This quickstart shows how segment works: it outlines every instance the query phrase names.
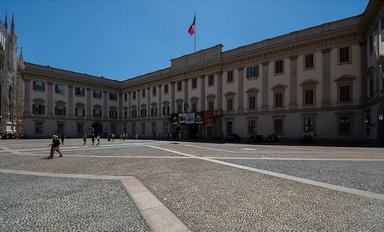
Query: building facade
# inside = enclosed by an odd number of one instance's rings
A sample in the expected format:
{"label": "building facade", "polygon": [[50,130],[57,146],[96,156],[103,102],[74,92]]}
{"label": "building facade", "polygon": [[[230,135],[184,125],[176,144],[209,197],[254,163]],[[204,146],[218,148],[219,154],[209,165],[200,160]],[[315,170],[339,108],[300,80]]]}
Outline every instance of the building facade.
{"label": "building facade", "polygon": [[15,31],[14,17],[12,13],[10,28],[8,28],[8,20],[6,14],[4,22],[0,21],[0,132],[12,132],[21,131],[23,126],[22,118],[23,108],[22,102],[18,96],[23,96],[23,82],[20,73],[23,67],[23,60],[22,55],[18,56],[16,53],[17,47],[17,39]]}
{"label": "building facade", "polygon": [[320,141],[337,141],[383,143],[384,139],[383,115],[384,111],[384,83],[382,65],[384,61],[384,10],[382,1],[370,1],[363,14],[313,27],[226,51],[222,51],[223,45],[219,45],[171,60],[170,67],[124,81],[117,81],[30,63],[26,63],[22,74],[25,86],[24,106],[24,133],[29,137],[46,137],[57,131],[71,137],[80,136],[91,128],[98,134],[116,134],[127,133],[130,137],[151,138],[163,138],[172,133],[175,137],[205,139],[221,137],[234,133],[245,139],[253,135],[269,135],[274,134],[285,140],[296,140],[302,138],[304,134],[310,134]]}

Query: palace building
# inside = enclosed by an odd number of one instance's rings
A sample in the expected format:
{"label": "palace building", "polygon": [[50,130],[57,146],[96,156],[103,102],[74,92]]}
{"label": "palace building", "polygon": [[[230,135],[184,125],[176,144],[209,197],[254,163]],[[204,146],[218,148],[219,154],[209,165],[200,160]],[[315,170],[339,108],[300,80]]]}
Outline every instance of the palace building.
{"label": "palace building", "polygon": [[207,139],[221,137],[234,133],[244,139],[254,135],[278,135],[282,140],[295,141],[310,133],[317,141],[326,141],[384,143],[384,83],[382,66],[384,62],[384,1],[370,1],[365,11],[360,15],[293,32],[223,52],[223,45],[218,45],[171,60],[170,67],[123,81],[118,81],[26,62],[22,74],[24,82],[24,134],[28,137],[48,137],[55,131],[62,133],[69,137],[79,137],[91,130],[100,135],[127,133],[129,137],[150,138],[165,138],[171,134],[187,139]]}

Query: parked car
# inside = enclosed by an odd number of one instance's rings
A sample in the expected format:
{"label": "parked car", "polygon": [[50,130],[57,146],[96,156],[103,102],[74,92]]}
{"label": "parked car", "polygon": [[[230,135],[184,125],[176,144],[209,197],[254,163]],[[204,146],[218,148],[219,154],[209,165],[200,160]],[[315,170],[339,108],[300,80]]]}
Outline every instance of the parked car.
{"label": "parked car", "polygon": [[266,137],[265,141],[270,142],[278,142],[279,140],[278,136],[273,134],[274,135],[270,135]]}
{"label": "parked car", "polygon": [[248,140],[249,143],[255,143],[262,142],[264,141],[264,137],[261,135],[252,135]]}
{"label": "parked car", "polygon": [[237,134],[231,133],[233,134],[228,134],[226,138],[226,141],[229,142],[240,142],[240,138]]}

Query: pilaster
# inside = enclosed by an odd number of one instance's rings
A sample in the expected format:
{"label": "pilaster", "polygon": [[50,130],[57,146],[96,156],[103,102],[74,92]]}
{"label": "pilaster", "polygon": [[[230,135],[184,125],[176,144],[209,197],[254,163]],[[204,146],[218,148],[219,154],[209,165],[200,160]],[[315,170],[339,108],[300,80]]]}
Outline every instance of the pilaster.
{"label": "pilaster", "polygon": [[171,105],[171,113],[175,113],[175,82],[171,82],[171,100],[170,105],[171,103],[170,107]]}
{"label": "pilaster", "polygon": [[296,109],[297,107],[297,55],[293,56],[291,56],[289,57],[290,65],[289,89],[290,88],[289,94],[290,94],[289,98],[290,100],[289,109]]}
{"label": "pilaster", "polygon": [[103,119],[106,120],[107,120],[109,116],[108,103],[108,92],[104,90],[103,93]]}
{"label": "pilaster", "polygon": [[331,65],[331,48],[326,48],[328,49],[323,49],[321,50],[322,56],[322,61],[323,65],[322,65],[323,81],[322,94],[323,92],[322,107],[330,107],[331,105],[331,69],[330,71]]}
{"label": "pilaster", "polygon": [[91,119],[92,115],[91,97],[91,92],[92,94],[91,90],[92,92],[91,88],[86,88],[86,114],[88,119]]}
{"label": "pilaster", "polygon": [[217,109],[221,110],[223,109],[223,105],[222,101],[223,97],[223,93],[222,90],[223,92],[222,79],[222,71],[216,73],[217,78],[215,79],[217,79],[216,84],[217,82]]}
{"label": "pilaster", "polygon": [[[28,79],[24,81],[25,94],[24,97],[24,116],[28,116],[32,113],[30,111],[31,107],[30,92],[31,81]],[[0,104],[2,104],[1,102]]]}
{"label": "pilaster", "polygon": [[205,95],[205,77],[203,74],[200,78],[201,90],[201,94],[200,98],[201,104],[201,111],[205,111],[205,100],[206,102]]}
{"label": "pilaster", "polygon": [[72,85],[68,85],[68,115],[69,117],[73,117],[73,87]]}
{"label": "pilaster", "polygon": [[52,117],[53,115],[53,84],[52,82],[48,82],[47,85],[47,115],[48,117]]}
{"label": "pilaster", "polygon": [[243,103],[244,101],[244,82],[244,67],[239,67],[238,70],[238,113],[242,113],[244,109]]}
{"label": "pilaster", "polygon": [[268,61],[262,63],[262,111],[268,111],[269,109],[269,92],[268,88],[269,84],[268,75],[269,62]]}

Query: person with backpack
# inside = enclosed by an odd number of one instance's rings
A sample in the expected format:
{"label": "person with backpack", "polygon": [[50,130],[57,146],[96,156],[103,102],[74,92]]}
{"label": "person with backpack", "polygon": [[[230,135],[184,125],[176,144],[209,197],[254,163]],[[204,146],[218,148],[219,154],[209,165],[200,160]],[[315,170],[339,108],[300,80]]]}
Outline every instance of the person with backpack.
{"label": "person with backpack", "polygon": [[63,156],[59,148],[60,148],[60,140],[59,138],[55,133],[52,138],[51,151],[50,156],[47,158],[52,159],[53,159],[55,151],[56,152],[57,152],[61,155],[58,157],[63,157]]}

